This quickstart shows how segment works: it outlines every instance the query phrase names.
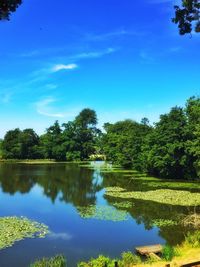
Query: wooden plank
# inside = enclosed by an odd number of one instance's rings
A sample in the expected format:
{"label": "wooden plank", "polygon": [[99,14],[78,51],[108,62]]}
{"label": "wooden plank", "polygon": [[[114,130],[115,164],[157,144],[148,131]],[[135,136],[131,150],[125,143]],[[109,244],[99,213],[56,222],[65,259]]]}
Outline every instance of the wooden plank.
{"label": "wooden plank", "polygon": [[162,245],[158,244],[154,245],[140,247],[137,247],[135,248],[138,253],[142,255],[145,255],[151,253],[157,253],[162,252]]}
{"label": "wooden plank", "polygon": [[200,261],[196,261],[198,262],[189,263],[181,265],[180,267],[200,267]]}
{"label": "wooden plank", "polygon": [[162,259],[157,255],[154,253],[152,252],[148,254],[149,257],[155,260],[159,260],[158,261]]}

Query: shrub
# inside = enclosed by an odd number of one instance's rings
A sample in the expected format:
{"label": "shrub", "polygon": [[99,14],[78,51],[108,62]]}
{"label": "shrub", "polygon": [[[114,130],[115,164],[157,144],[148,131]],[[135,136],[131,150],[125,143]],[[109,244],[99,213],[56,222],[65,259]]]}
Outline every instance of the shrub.
{"label": "shrub", "polygon": [[167,245],[164,246],[162,251],[162,255],[163,259],[165,259],[167,261],[171,261],[176,254],[175,249],[171,246],[167,244]]}
{"label": "shrub", "polygon": [[188,245],[195,248],[198,247],[200,247],[200,231],[196,231],[195,233],[188,233],[185,238],[185,242],[187,246]]}
{"label": "shrub", "polygon": [[54,257],[49,259],[48,258],[44,258],[35,262],[36,263],[31,264],[30,267],[64,267],[68,266],[66,264],[66,260],[63,255],[58,255]]}
{"label": "shrub", "polygon": [[135,265],[141,263],[141,258],[138,256],[134,254],[129,251],[127,252],[123,252],[122,255],[121,265],[124,266],[128,266]]}

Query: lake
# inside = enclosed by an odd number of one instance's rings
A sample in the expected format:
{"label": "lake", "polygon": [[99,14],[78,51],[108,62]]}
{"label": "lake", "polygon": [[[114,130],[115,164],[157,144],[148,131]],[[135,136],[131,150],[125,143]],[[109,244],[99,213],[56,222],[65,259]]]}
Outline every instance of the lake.
{"label": "lake", "polygon": [[99,168],[92,169],[76,164],[66,164],[62,163],[54,164],[22,164],[0,163],[0,216],[24,216],[42,223],[48,225],[51,232],[46,238],[42,239],[37,238],[33,239],[27,239],[15,243],[13,247],[1,250],[0,253],[0,267],[28,267],[30,263],[39,258],[53,256],[57,254],[64,254],[67,259],[68,267],[75,267],[78,261],[85,260],[102,254],[114,257],[120,256],[123,251],[129,250],[133,251],[135,246],[146,245],[158,243],[163,244],[167,242],[173,245],[181,242],[187,230],[175,225],[164,227],[155,227],[152,221],[160,219],[169,219],[180,214],[188,214],[192,208],[159,204],[155,202],[148,201],[134,200],[123,203],[113,198],[104,196],[105,187],[115,186],[119,186],[135,190],[146,191],[140,180],[133,181],[129,178],[135,174],[119,172],[114,173],[106,172],[101,172]]}

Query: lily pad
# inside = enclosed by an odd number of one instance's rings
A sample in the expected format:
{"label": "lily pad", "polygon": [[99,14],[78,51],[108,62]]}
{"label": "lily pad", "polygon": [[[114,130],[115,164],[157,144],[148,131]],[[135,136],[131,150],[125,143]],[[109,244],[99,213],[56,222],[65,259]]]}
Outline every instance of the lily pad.
{"label": "lily pad", "polygon": [[34,221],[28,220],[27,218],[21,217],[1,217],[0,220],[0,249],[3,249],[7,247],[10,247],[17,241],[23,240],[25,238],[30,238],[37,237],[42,238],[46,236],[46,235],[49,231],[47,226]]}
{"label": "lily pad", "polygon": [[90,219],[88,218],[100,220],[117,221],[123,221],[128,219],[128,212],[120,210],[115,209],[114,207],[106,206],[101,206],[89,205],[91,206],[81,207],[80,206],[77,208],[80,216],[85,219]]}

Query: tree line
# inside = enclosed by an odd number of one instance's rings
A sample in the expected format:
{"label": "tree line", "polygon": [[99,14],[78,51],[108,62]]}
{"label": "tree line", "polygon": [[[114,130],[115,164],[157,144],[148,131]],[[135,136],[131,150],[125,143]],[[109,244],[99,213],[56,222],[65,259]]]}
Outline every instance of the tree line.
{"label": "tree line", "polygon": [[[181,0],[180,5],[176,5],[174,6],[175,14],[173,19],[172,17],[172,22],[178,25],[178,27],[180,35],[182,35],[194,32],[199,33],[200,31],[200,1],[198,0]],[[22,0],[1,0],[0,3],[0,20],[10,20],[11,13],[15,12],[22,3]]]}
{"label": "tree line", "polygon": [[171,108],[169,113],[161,115],[159,121],[153,125],[150,125],[148,118],[143,118],[140,123],[132,120],[126,120],[113,123],[105,123],[103,132],[97,128],[97,116],[95,111],[88,108],[82,110],[74,120],[60,125],[58,121],[48,128],[45,134],[38,136],[33,129],[27,129],[23,130],[17,129],[11,130],[7,132],[1,144],[1,157],[4,159],[53,159],[59,161],[69,161],[86,160],[104,155],[108,161],[126,168],[130,168],[151,174],[159,177],[177,179],[188,179],[200,177],[200,97],[190,97],[183,108],[178,106]]}

